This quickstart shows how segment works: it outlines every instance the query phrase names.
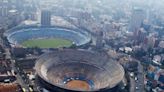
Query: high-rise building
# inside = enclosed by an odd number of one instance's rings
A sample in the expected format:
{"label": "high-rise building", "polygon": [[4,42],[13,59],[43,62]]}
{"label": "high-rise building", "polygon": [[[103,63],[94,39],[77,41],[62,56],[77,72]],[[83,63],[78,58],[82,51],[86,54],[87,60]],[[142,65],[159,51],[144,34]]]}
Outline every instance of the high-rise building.
{"label": "high-rise building", "polygon": [[97,35],[96,44],[96,49],[100,50],[103,46],[103,32],[101,31],[97,31]]}
{"label": "high-rise building", "polygon": [[9,6],[8,8],[9,4],[7,0],[3,0],[5,1],[0,1],[0,16],[6,17],[8,14]]}
{"label": "high-rise building", "polygon": [[41,13],[41,25],[44,26],[50,26],[51,24],[51,12],[48,10],[42,10]]}
{"label": "high-rise building", "polygon": [[131,18],[130,23],[129,31],[133,31],[133,32],[140,29],[141,25],[142,25],[143,21],[146,17],[146,15],[144,11],[145,10],[143,10],[139,8],[134,8],[132,14]]}
{"label": "high-rise building", "polygon": [[148,47],[153,48],[154,48],[156,40],[156,38],[152,36],[148,37],[148,44],[147,42]]}
{"label": "high-rise building", "polygon": [[147,33],[143,28],[139,28],[141,29],[134,31],[134,38],[135,44],[146,43],[147,43],[147,39],[146,38]]}

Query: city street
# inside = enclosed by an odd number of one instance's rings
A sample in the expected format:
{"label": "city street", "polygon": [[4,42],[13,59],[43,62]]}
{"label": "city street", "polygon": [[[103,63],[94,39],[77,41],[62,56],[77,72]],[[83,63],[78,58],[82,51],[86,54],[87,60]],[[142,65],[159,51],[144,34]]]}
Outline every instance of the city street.
{"label": "city street", "polygon": [[135,79],[131,77],[130,78],[130,92],[136,92],[136,86]]}
{"label": "city street", "polygon": [[140,62],[139,60],[138,63],[138,72],[137,76],[138,80],[136,84],[136,88],[137,87],[139,88],[135,91],[137,92],[144,92],[144,72],[143,67]]}
{"label": "city street", "polygon": [[[140,62],[141,61],[136,60],[134,60],[138,62],[138,72],[136,77],[135,75],[132,77],[130,77],[130,88],[130,92],[144,92],[144,72],[143,67]],[[130,72],[129,75],[130,76]]]}
{"label": "city street", "polygon": [[26,84],[25,83],[20,74],[19,73],[18,69],[19,68],[15,67],[15,60],[12,60],[12,58],[10,52],[8,48],[7,47],[5,53],[6,51],[6,57],[11,59],[11,64],[12,70],[14,70],[17,74],[16,73],[17,83],[19,83],[23,89],[24,88],[25,88],[27,92],[28,92],[28,85]]}

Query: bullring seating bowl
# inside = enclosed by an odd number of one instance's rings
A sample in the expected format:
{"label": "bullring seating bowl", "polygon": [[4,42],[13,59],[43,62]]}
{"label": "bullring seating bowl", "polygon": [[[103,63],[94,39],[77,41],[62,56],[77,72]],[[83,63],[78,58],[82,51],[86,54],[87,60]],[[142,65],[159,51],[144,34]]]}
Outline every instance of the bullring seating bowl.
{"label": "bullring seating bowl", "polygon": [[[112,60],[105,54],[95,53],[97,52],[92,52],[81,50],[77,50],[63,49],[65,50],[54,51],[56,52],[47,53],[41,56],[40,57],[37,61],[35,68],[38,75],[46,82],[58,87],[65,89],[79,91],[97,91],[101,89],[109,89],[115,87],[123,78],[124,74],[124,70],[121,65],[120,65],[116,62]],[[89,84],[89,88],[88,90],[84,89],[73,89],[66,86],[66,84],[70,82],[72,80],[77,80],[84,81]]]}

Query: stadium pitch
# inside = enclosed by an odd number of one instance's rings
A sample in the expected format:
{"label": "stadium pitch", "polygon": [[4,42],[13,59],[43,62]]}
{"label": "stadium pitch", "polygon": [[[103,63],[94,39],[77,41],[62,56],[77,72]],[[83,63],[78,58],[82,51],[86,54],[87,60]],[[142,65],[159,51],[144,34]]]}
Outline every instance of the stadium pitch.
{"label": "stadium pitch", "polygon": [[69,47],[73,44],[72,41],[61,38],[49,38],[45,39],[33,39],[25,41],[22,43],[22,46],[32,48],[32,47],[47,48],[56,48],[65,47]]}

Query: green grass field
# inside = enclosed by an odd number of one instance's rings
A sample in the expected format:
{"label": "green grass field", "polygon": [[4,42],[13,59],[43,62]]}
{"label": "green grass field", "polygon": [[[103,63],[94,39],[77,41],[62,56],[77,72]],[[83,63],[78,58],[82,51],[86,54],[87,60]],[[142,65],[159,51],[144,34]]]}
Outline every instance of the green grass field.
{"label": "green grass field", "polygon": [[70,47],[72,45],[72,41],[66,40],[67,39],[57,38],[52,38],[48,39],[38,39],[28,40],[22,43],[22,46],[27,47],[32,47],[47,48],[53,48],[66,47]]}

